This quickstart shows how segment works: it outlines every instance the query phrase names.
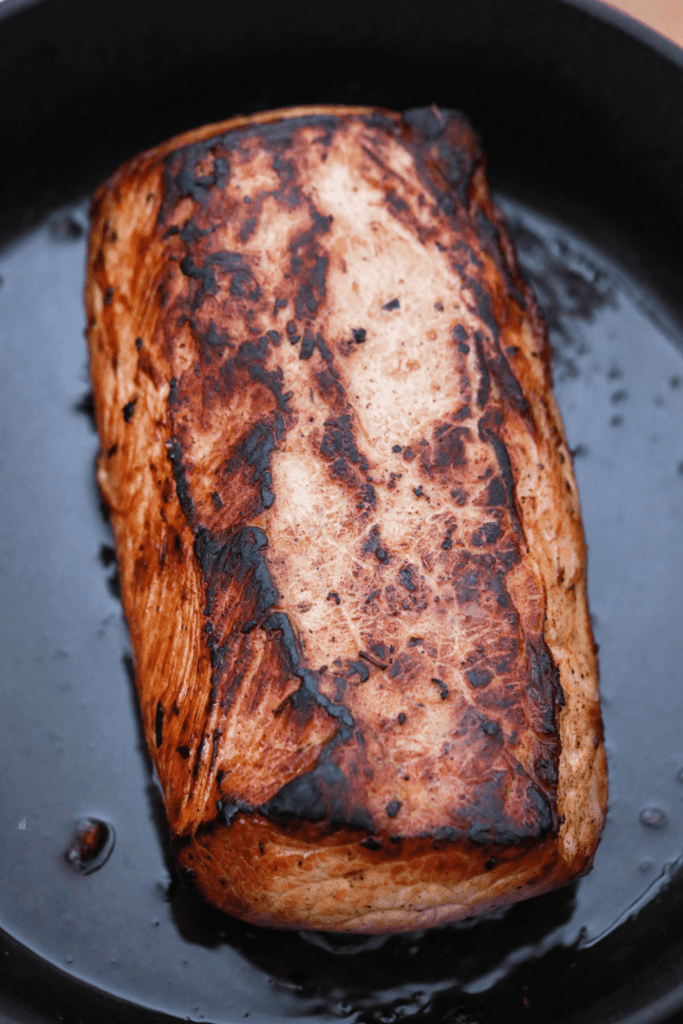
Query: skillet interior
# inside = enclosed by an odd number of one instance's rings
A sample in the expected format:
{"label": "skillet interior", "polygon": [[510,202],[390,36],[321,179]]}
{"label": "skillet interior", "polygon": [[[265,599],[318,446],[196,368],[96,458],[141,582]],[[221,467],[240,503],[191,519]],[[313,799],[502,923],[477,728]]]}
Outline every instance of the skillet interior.
{"label": "skillet interior", "polygon": [[[680,231],[683,214],[683,74],[677,51],[649,46],[646,32],[624,35],[618,15],[590,16],[595,5],[553,2],[483,3],[348,3],[323,6],[311,2],[235,4],[208,0],[200,4],[50,0],[0,21],[1,132],[10,156],[0,167],[0,227],[4,240],[16,239],[53,209],[86,194],[123,158],[182,129],[238,112],[308,101],[376,103],[398,109],[431,102],[463,108],[481,130],[488,148],[494,188],[512,200],[508,211],[535,209],[598,239],[617,264],[661,300],[659,314],[678,322],[677,296],[681,277]],[[402,954],[392,945],[368,955],[364,974],[358,962],[306,945],[309,975],[329,978],[330,994],[301,1002],[292,938],[226,924],[179,889],[171,897],[172,918],[184,941],[220,952],[228,943],[247,964],[226,989],[226,1019],[235,1018],[245,990],[274,978],[272,1003],[261,1016],[348,1015],[350,993],[364,988],[360,1018],[381,1020],[412,1013],[464,1022],[505,1020],[604,1021],[670,1020],[683,1004],[681,988],[683,881],[675,872],[668,886],[633,918],[591,948],[554,948],[538,963],[524,964],[496,986],[455,996],[449,987],[400,1011],[387,993]],[[42,1021],[56,1012],[68,1020],[149,1021],[167,1017],[98,992],[74,976],[65,961],[61,971],[5,934],[3,958],[4,1012],[9,1019]],[[543,903],[528,904],[504,922],[509,947],[539,940],[550,919],[558,924],[571,915],[573,890],[566,890]],[[445,955],[463,958],[500,939],[502,925],[493,921],[469,941],[463,931],[453,946],[439,932],[425,938],[416,955],[423,965]],[[101,803],[105,785],[139,787],[145,764],[115,770],[92,759],[101,784],[85,792]],[[113,666],[96,663],[114,690],[127,686],[120,662],[125,636],[117,617],[106,642]],[[31,654],[52,653],[63,622],[49,609],[39,617]],[[97,735],[85,735],[89,712],[77,713],[63,740],[81,765],[83,746],[97,746]],[[11,763],[31,765],[30,745],[47,742],[27,725],[15,732]],[[64,825],[87,802],[76,773],[63,784]],[[39,930],[40,916],[70,912],[60,905],[46,906],[36,894],[22,937]],[[162,858],[132,845],[139,859],[128,868],[154,878]],[[33,855],[38,876],[41,857],[60,851],[67,837],[53,832]],[[149,817],[147,795],[143,791],[130,798],[130,813]],[[5,646],[5,668],[31,660],[11,644]],[[130,921],[124,913],[110,924],[124,946]],[[73,690],[88,686],[87,669],[74,668]],[[130,705],[120,732],[134,736],[135,721]],[[79,449],[87,477],[92,436]],[[2,588],[6,619],[17,596]],[[5,379],[2,402],[12,405],[11,379]],[[91,535],[106,545],[106,526],[101,523]],[[122,710],[114,700],[102,712],[117,716]],[[30,473],[17,484],[30,498]],[[26,777],[24,796],[42,780]],[[49,401],[50,381],[35,393]],[[68,584],[78,587],[77,563]],[[96,572],[88,586],[102,587]],[[12,541],[3,525],[3,547]],[[636,594],[630,611],[640,614]],[[125,982],[111,989],[127,994]]]}

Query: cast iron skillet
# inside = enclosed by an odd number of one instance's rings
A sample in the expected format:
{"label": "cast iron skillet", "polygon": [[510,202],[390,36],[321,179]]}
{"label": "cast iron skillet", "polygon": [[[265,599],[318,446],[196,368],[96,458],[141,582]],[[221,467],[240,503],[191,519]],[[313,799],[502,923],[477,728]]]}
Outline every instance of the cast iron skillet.
{"label": "cast iron skillet", "polygon": [[[0,274],[0,684],[8,711],[0,717],[3,761],[0,916],[0,1016],[9,1022],[142,1024],[183,1019],[222,1021],[344,1018],[385,1024],[407,1016],[465,1024],[683,1022],[683,757],[679,633],[683,558],[683,315],[681,299],[683,204],[683,54],[645,29],[590,0],[391,0],[322,3],[311,0],[45,0],[4,0],[0,7]],[[372,103],[398,109],[433,103],[464,109],[485,137],[494,188],[511,224],[523,265],[543,304],[556,355],[557,392],[573,445],[590,551],[591,602],[601,657],[611,788],[610,816],[592,876],[488,920],[385,941],[282,933],[242,926],[200,905],[174,875],[159,797],[141,745],[108,526],[99,509],[91,469],[97,441],[90,426],[81,298],[87,195],[122,159],[179,131],[237,113],[308,102]],[[87,816],[105,818],[117,837],[110,857],[98,872],[78,875],[62,858],[77,820]]]}

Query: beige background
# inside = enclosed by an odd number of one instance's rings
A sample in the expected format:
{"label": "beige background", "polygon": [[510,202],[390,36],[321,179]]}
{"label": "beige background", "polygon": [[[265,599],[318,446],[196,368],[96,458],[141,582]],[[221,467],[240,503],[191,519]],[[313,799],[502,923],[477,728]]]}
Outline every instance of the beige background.
{"label": "beige background", "polygon": [[683,47],[683,0],[605,0],[608,4],[641,21]]}

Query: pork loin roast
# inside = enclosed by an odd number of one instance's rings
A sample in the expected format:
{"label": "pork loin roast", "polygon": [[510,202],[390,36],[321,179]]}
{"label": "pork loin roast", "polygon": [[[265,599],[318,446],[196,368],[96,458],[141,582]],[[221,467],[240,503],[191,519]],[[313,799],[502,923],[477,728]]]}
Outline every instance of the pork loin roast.
{"label": "pork loin roast", "polygon": [[586,555],[571,459],[553,395],[547,335],[487,186],[480,142],[462,115],[435,107],[399,114],[368,108],[310,107],[239,118],[190,132],[129,161],[98,190],[93,203],[86,299],[96,418],[102,444],[97,477],[112,518],[145,734],[159,777],[180,863],[206,901],[244,920],[271,926],[362,932],[416,930],[485,911],[560,886],[589,868],[605,818],[606,780],[595,651],[586,604]]}

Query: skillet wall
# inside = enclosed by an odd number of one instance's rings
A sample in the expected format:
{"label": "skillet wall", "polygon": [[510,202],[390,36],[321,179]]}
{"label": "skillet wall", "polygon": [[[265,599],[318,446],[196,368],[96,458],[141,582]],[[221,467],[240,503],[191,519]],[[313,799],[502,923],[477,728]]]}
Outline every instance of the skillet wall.
{"label": "skillet wall", "polygon": [[[628,219],[680,265],[676,251],[683,215],[683,54],[661,40],[660,49],[679,60],[679,67],[618,28],[625,18],[588,0],[371,0],[45,0],[0,21],[0,132],[4,153],[0,168],[0,240],[42,213],[57,194],[62,200],[92,188],[94,176],[105,177],[121,159],[176,132],[235,113],[305,102],[363,102],[401,108],[434,102],[466,110],[484,135],[495,180],[498,167],[528,183],[549,186]],[[602,23],[590,14],[600,10]]]}

